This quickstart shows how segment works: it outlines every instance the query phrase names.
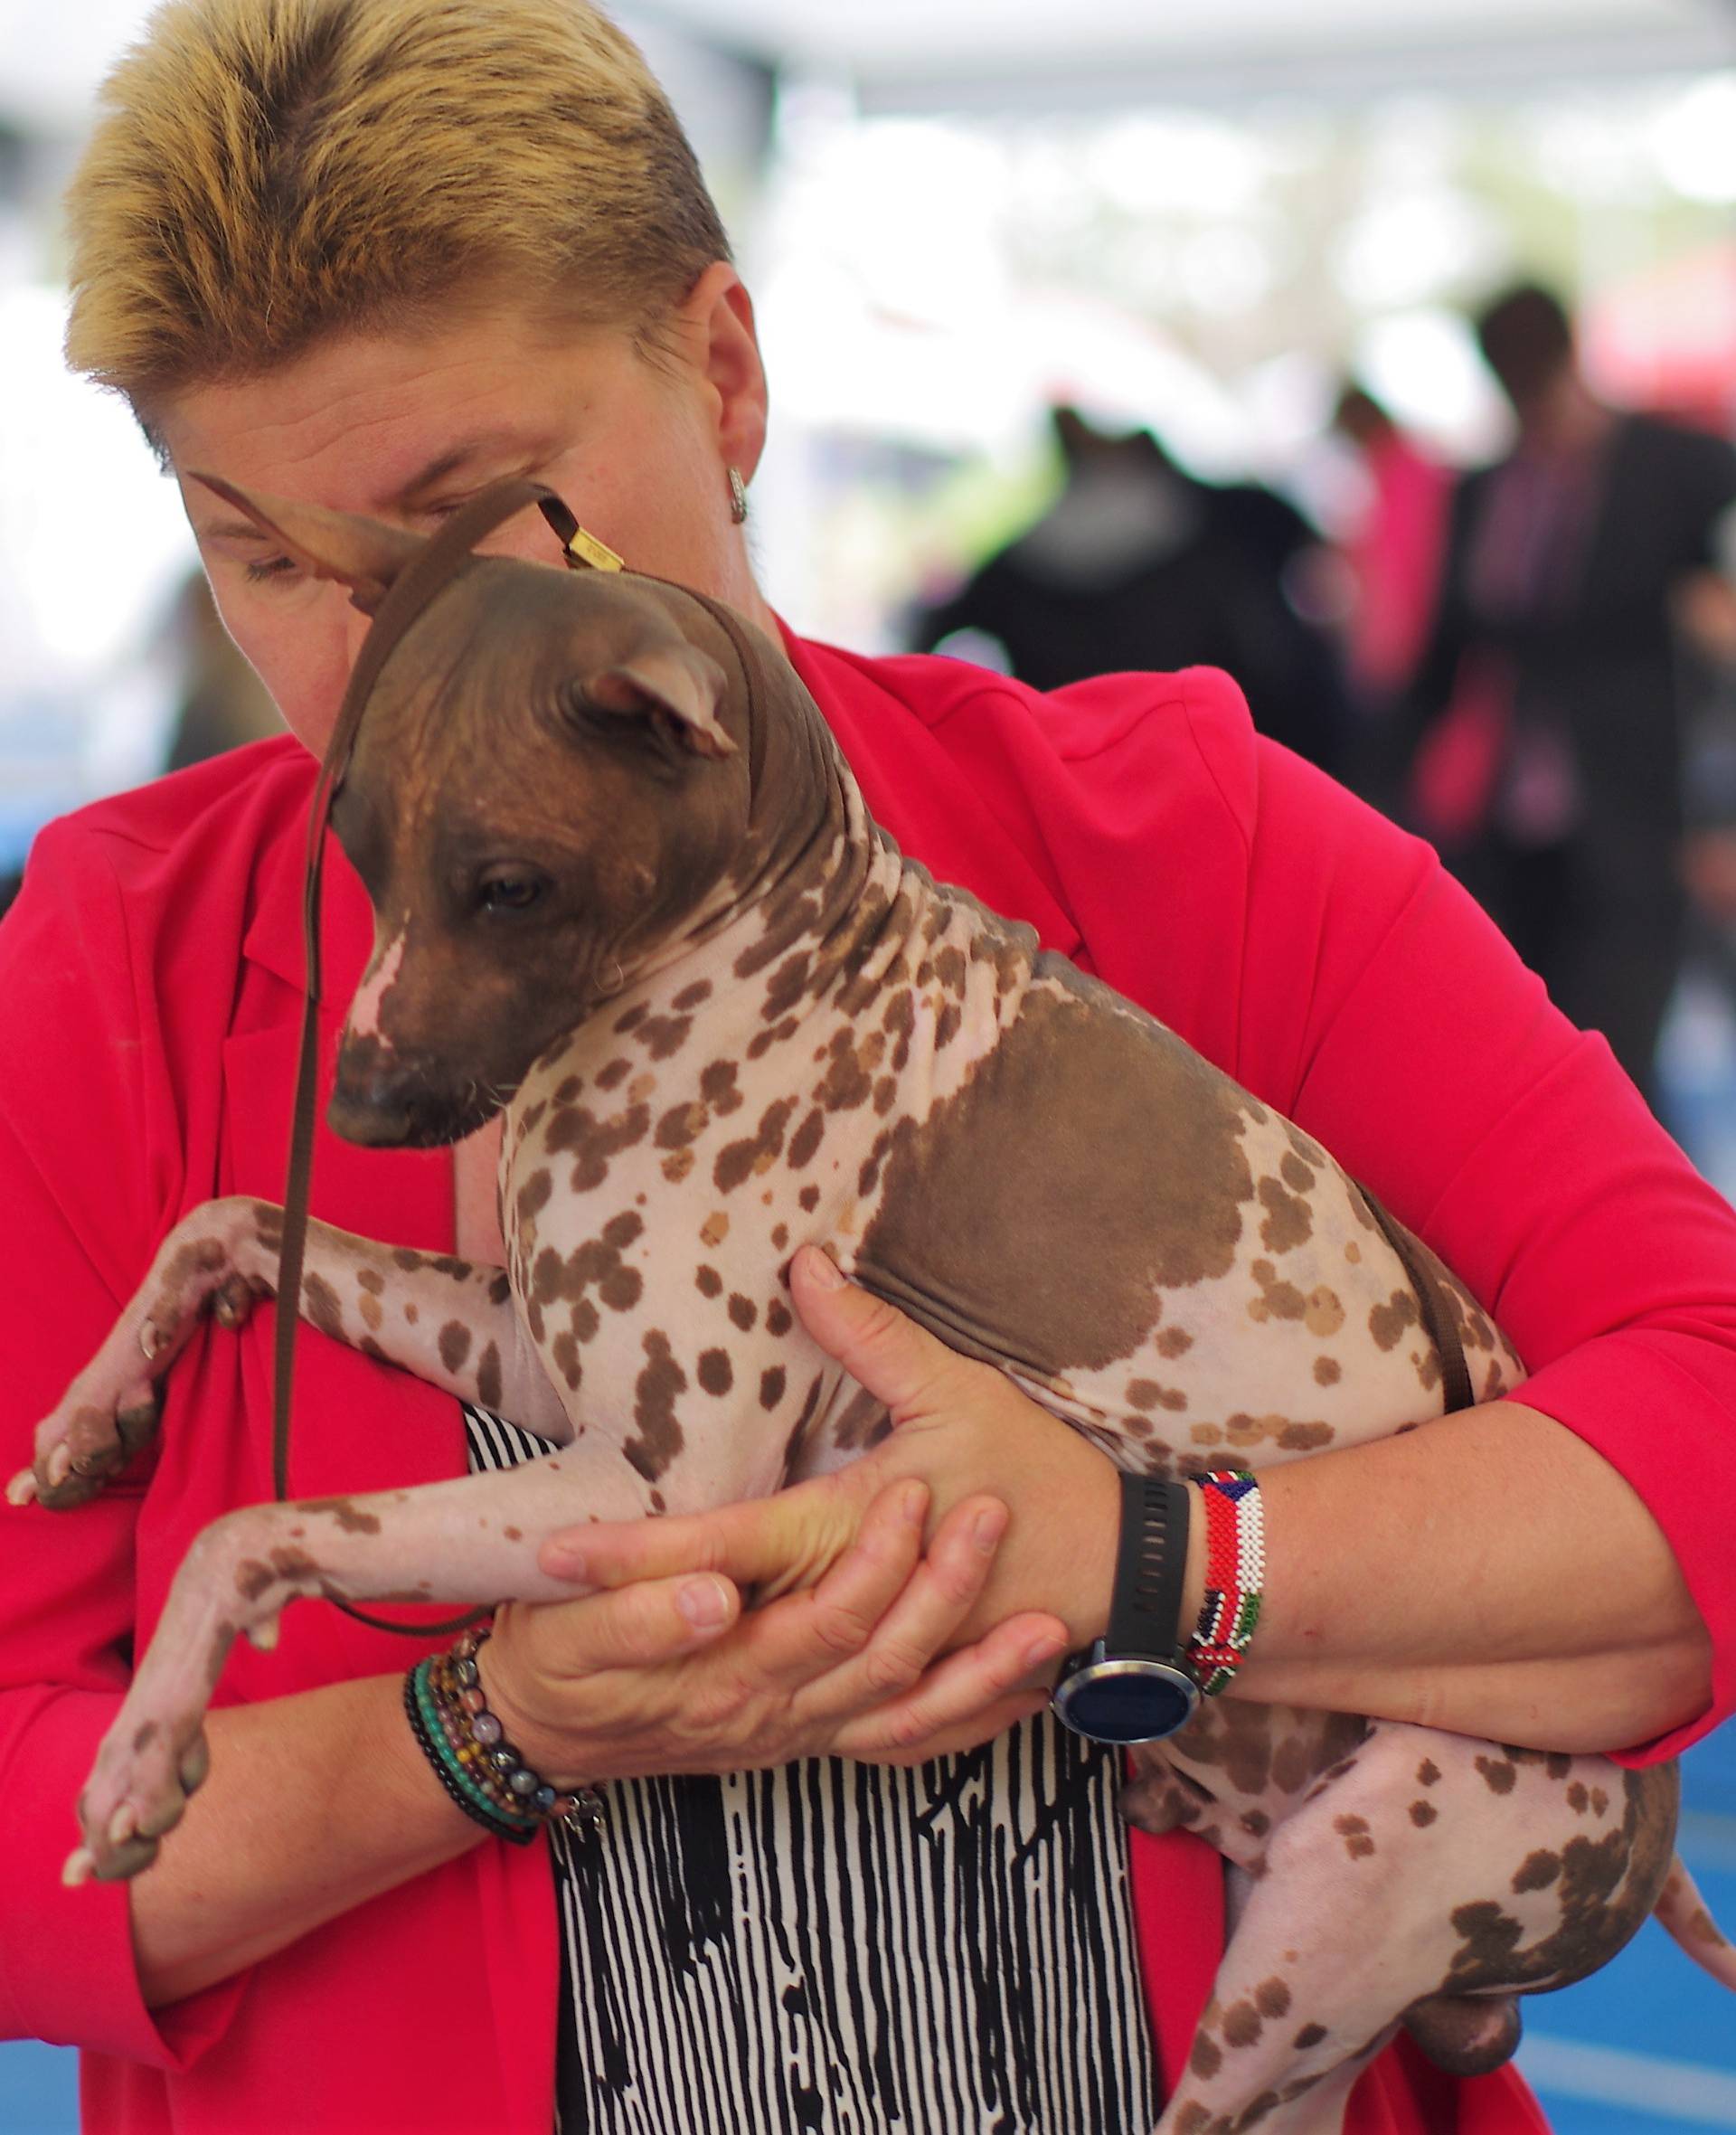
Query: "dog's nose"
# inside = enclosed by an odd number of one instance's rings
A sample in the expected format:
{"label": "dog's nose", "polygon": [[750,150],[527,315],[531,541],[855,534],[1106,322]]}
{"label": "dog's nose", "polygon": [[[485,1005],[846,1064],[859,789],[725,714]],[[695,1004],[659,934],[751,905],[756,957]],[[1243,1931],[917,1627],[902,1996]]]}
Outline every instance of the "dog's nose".
{"label": "dog's nose", "polygon": [[417,1116],[402,1092],[383,1088],[347,1088],[341,1083],[335,1089],[327,1110],[327,1122],[340,1138],[364,1147],[384,1148],[401,1147],[419,1138]]}
{"label": "dog's nose", "polygon": [[371,1036],[358,1038],[351,1034],[340,1050],[334,1093],[326,1112],[328,1123],[341,1138],[364,1147],[390,1148],[421,1141],[426,1127],[428,1076]]}

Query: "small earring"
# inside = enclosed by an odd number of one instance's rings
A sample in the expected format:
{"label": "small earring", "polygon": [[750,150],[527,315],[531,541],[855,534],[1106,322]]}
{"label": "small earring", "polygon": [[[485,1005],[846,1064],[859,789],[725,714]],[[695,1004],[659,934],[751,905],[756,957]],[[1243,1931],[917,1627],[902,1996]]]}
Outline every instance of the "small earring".
{"label": "small earring", "polygon": [[738,468],[731,464],[727,469],[732,523],[740,524],[747,519],[749,507],[745,483]]}

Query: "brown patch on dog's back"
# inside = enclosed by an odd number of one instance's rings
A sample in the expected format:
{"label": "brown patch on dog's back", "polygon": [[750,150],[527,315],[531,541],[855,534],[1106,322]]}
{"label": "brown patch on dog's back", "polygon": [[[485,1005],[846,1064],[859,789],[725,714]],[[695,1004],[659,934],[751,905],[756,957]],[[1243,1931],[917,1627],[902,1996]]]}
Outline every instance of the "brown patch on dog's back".
{"label": "brown patch on dog's back", "polygon": [[[883,1169],[882,1196],[857,1255],[860,1278],[923,1318],[922,1299],[938,1292],[952,1300],[947,1314],[926,1313],[932,1329],[952,1343],[1005,1333],[1005,1350],[1048,1373],[1104,1366],[1132,1356],[1159,1319],[1158,1293],[1229,1273],[1255,1181],[1242,1141],[1251,1101],[1153,1021],[1122,1013],[1099,1014],[1091,982],[1071,973],[1064,991],[1035,987],[1024,996],[1020,1017],[920,1130],[908,1119],[895,1131]],[[1055,1266],[1100,1266],[1103,1279],[1080,1290],[1052,1280]],[[1127,1242],[1111,1273],[1099,1251],[1105,1237]],[[981,1151],[1019,1149],[1018,1165],[984,1164]],[[1115,1155],[1111,1163],[1083,1160],[1085,1140]]]}

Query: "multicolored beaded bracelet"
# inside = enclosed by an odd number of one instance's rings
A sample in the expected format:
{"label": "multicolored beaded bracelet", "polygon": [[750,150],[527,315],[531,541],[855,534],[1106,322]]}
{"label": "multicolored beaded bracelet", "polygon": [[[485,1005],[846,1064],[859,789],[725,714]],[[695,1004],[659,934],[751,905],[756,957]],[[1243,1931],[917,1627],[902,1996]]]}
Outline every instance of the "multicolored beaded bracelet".
{"label": "multicolored beaded bracelet", "polygon": [[1262,1501],[1256,1476],[1245,1469],[1215,1471],[1195,1478],[1201,1488],[1207,1530],[1205,1591],[1202,1610],[1183,1657],[1205,1696],[1217,1696],[1229,1685],[1245,1658],[1260,1617],[1265,1572]]}
{"label": "multicolored beaded bracelet", "polygon": [[404,1702],[413,1734],[453,1800],[479,1824],[513,1843],[528,1845],[546,1824],[559,1823],[577,1836],[589,1837],[605,1819],[602,1798],[589,1786],[561,1791],[542,1780],[505,1739],[500,1720],[488,1710],[476,1664],[477,1652],[491,1633],[485,1628],[467,1631],[448,1654],[427,1657],[405,1676]]}

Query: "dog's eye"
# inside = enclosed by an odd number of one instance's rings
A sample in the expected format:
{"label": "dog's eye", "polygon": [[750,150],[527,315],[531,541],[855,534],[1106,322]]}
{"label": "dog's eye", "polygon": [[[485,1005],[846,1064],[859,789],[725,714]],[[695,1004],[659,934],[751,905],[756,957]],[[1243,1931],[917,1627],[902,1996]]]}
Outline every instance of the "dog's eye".
{"label": "dog's eye", "polygon": [[514,912],[525,909],[535,903],[542,895],[545,885],[541,878],[532,874],[502,869],[482,875],[477,887],[477,902],[486,912]]}

